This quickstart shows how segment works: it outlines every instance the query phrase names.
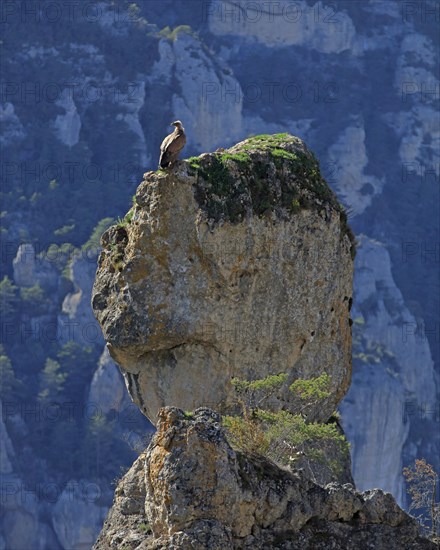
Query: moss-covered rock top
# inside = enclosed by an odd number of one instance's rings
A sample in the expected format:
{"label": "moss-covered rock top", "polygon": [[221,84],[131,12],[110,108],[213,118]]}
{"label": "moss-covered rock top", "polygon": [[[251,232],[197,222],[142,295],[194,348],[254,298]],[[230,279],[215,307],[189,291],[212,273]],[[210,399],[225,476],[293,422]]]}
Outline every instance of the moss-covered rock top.
{"label": "moss-covered rock top", "polygon": [[318,161],[302,140],[287,133],[270,135],[265,134],[249,138],[228,149],[189,158],[185,162],[189,165],[189,169],[197,174],[197,182],[195,186],[195,197],[207,217],[215,222],[227,221],[234,224],[240,222],[249,215],[267,216],[273,214],[281,220],[300,213],[304,209],[315,209],[321,212],[333,210],[339,213],[344,232],[350,237],[354,254],[354,237],[347,223],[347,215],[321,174]]}

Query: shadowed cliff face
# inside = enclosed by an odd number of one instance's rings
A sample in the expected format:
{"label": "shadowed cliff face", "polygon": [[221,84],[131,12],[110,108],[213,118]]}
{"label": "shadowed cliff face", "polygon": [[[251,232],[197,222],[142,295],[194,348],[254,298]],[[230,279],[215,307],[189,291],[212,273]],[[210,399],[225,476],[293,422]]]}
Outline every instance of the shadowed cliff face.
{"label": "shadowed cliff face", "polygon": [[262,457],[244,455],[233,450],[226,440],[219,415],[210,409],[202,408],[189,415],[173,407],[166,407],[159,412],[158,430],[149,446],[120,482],[116,490],[114,503],[94,548],[98,550],[126,547],[146,550],[185,549],[270,549],[301,550],[305,548],[345,550],[372,548],[376,550],[434,549],[436,545],[419,536],[418,523],[397,506],[392,495],[376,489],[362,493],[356,492],[352,485],[332,483],[322,487],[305,478],[303,471],[293,473],[279,468]]}
{"label": "shadowed cliff face", "polygon": [[286,388],[274,400],[274,408],[293,406],[287,387],[296,378],[310,378],[327,371],[332,380],[332,396],[311,415],[326,421],[347,390],[351,374],[351,333],[349,322],[352,289],[353,241],[342,211],[334,195],[320,175],[318,163],[301,140],[287,134],[250,138],[228,150],[183,161],[167,172],[148,172],[137,191],[135,204],[123,224],[111,228],[104,234],[92,301],[94,312],[101,325],[111,354],[123,369],[130,395],[153,423],[159,407],[172,404],[190,410],[206,404],[224,412],[232,403],[231,377],[254,379],[282,372],[290,373]]}

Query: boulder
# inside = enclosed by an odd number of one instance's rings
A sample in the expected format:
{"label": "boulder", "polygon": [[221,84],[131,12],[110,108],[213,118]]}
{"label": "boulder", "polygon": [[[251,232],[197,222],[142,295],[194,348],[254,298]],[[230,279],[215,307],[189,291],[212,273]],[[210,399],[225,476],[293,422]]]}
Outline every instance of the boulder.
{"label": "boulder", "polygon": [[354,245],[345,215],[335,196],[322,178],[315,158],[300,139],[287,134],[252,137],[229,149],[179,162],[170,170],[147,173],[137,191],[135,204],[124,222],[104,232],[92,298],[92,307],[101,326],[111,354],[121,367],[131,396],[151,422],[155,422],[158,410],[164,405],[174,405],[189,411],[207,405],[223,413],[234,406],[235,395],[231,382],[232,377],[252,380],[283,372],[288,372],[288,380],[273,401],[272,408],[295,408],[289,386],[296,378],[313,378],[325,372],[331,376],[331,396],[310,411],[310,418],[327,420],[348,389],[351,377],[351,332],[349,311],[351,307]]}

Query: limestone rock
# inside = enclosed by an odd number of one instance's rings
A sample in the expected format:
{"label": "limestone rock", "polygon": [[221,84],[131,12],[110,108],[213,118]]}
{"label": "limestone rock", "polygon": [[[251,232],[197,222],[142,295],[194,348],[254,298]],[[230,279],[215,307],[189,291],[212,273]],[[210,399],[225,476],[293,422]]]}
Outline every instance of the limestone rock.
{"label": "limestone rock", "polygon": [[96,267],[97,248],[75,256],[71,263],[71,276],[74,288],[72,292],[68,293],[65,297],[63,301],[61,314],[58,316],[59,338],[63,343],[72,340],[83,346],[103,346],[103,341],[101,331],[93,315],[90,305],[90,298]]}
{"label": "limestone rock", "polygon": [[121,480],[116,489],[114,502],[105,521],[103,528],[94,546],[96,550],[118,549],[127,545],[131,548],[139,547],[144,539],[151,531],[145,512],[145,498],[146,494],[144,476],[145,453],[142,453]]}
{"label": "limestone rock", "polygon": [[[399,140],[399,159],[405,169],[402,180],[406,182],[412,174],[416,174],[424,181],[436,181],[440,176],[440,155],[438,145],[440,141],[440,133],[435,123],[435,109],[428,103],[423,102],[422,104],[414,104],[410,110],[390,113],[386,113],[384,118]],[[432,134],[433,147],[428,149],[429,153],[425,150],[424,145],[425,135]],[[427,162],[427,166],[420,166],[421,159]]]}
{"label": "limestone rock", "polygon": [[53,528],[62,546],[66,550],[82,550],[90,547],[93,542],[96,538],[105,516],[106,511],[106,507],[100,506],[97,502],[99,495],[99,487],[94,483],[81,480],[79,482],[72,480],[66,486],[53,509],[52,518]]}
{"label": "limestone rock", "polygon": [[17,254],[13,261],[14,277],[14,282],[19,286],[29,287],[34,285],[36,283],[35,276],[35,265],[36,261],[35,256],[35,251],[33,245],[29,243],[25,243],[20,245],[18,249]]}
{"label": "limestone rock", "polygon": [[81,119],[74,101],[71,95],[71,90],[65,89],[56,104],[61,108],[65,110],[64,114],[57,115],[54,124],[55,133],[60,140],[69,147],[72,147],[78,143],[81,127]]}
{"label": "limestone rock", "polygon": [[281,47],[289,45],[299,45],[327,53],[339,53],[352,48],[356,37],[355,25],[349,15],[342,10],[336,12],[334,7],[330,13],[329,6],[318,0],[313,6],[303,0],[290,3],[269,2],[265,3],[247,3],[243,6],[239,3],[227,3],[220,0],[213,0],[213,3],[204,5],[204,12],[209,22],[209,27],[211,32],[218,35],[232,35],[252,41],[258,41],[270,47]]}
{"label": "limestone rock", "polygon": [[139,82],[129,88],[129,92],[126,94],[121,94],[121,105],[125,107],[126,113],[120,113],[116,116],[116,120],[123,120],[138,139],[134,142],[134,147],[139,156],[139,163],[141,167],[151,163],[151,156],[147,152],[147,144],[145,138],[144,129],[140,120],[140,113],[145,107],[145,86],[143,82]]}
{"label": "limestone rock", "polygon": [[20,417],[16,414],[12,415],[8,409],[9,404],[0,402],[0,549],[19,550],[31,548],[35,550],[43,550],[49,548],[53,550],[61,549],[51,528],[41,520],[44,497],[45,484],[40,483],[37,491],[32,491],[32,486],[26,483],[14,470],[17,466],[17,454],[13,446],[6,424],[3,419],[3,412],[5,407],[8,426],[12,425],[21,429],[19,423]]}
{"label": "limestone rock", "polygon": [[[356,492],[350,484],[340,485],[335,483],[322,487],[305,478],[301,471],[295,473],[282,469],[261,457],[244,455],[230,448],[220,424],[220,414],[202,407],[190,415],[171,406],[160,410],[157,431],[144,456],[137,461],[119,484],[111,511],[94,549],[115,548],[132,540],[131,548],[155,550],[176,549],[289,549],[298,550],[304,548],[346,550],[365,548],[400,550],[404,549],[434,549],[435,545],[420,537],[417,522],[397,506],[392,495],[379,490],[363,493]],[[135,526],[146,519],[144,536],[134,539]],[[139,502],[145,498],[145,512]],[[145,472],[144,480],[140,475],[142,468]]]}
{"label": "limestone rock", "polygon": [[122,407],[127,395],[122,377],[117,366],[108,354],[108,350],[105,348],[101,356],[96,370],[91,381],[88,402],[88,406],[91,411],[95,407],[99,413],[107,415],[113,410],[120,411]]}
{"label": "limestone rock", "polygon": [[359,122],[356,126],[350,126],[344,129],[343,133],[338,138],[330,147],[328,153],[328,160],[338,174],[338,178],[336,184],[338,194],[342,199],[344,204],[348,205],[354,214],[358,215],[365,211],[371,204],[374,197],[382,192],[384,182],[384,178],[378,178],[367,173],[366,170],[369,161],[365,141],[366,134],[363,123]]}
{"label": "limestone rock", "polygon": [[104,234],[92,298],[94,312],[101,326],[111,354],[123,369],[130,395],[153,423],[160,407],[173,404],[189,411],[203,405],[225,412],[235,401],[230,378],[255,379],[282,372],[289,373],[288,383],[274,400],[273,408],[294,407],[293,398],[287,387],[294,379],[314,377],[326,371],[332,379],[331,397],[312,412],[311,417],[327,420],[349,387],[351,372],[351,333],[349,322],[352,289],[353,243],[341,207],[320,175],[318,163],[301,140],[287,134],[251,138],[224,152],[209,154],[182,162],[169,172],[148,172],[138,190],[130,222],[109,228]]}
{"label": "limestone rock", "polygon": [[[365,490],[378,486],[392,493],[400,504],[405,500],[405,489],[401,473],[403,448],[407,440],[411,424],[418,425],[421,415],[414,403],[424,403],[427,411],[435,411],[436,394],[434,364],[427,339],[416,334],[419,324],[407,306],[393,276],[390,256],[384,245],[360,235],[355,264],[355,285],[358,290],[352,313],[354,321],[354,368],[353,383],[341,404],[341,411],[344,429],[351,444],[354,478],[358,489]],[[376,414],[379,406],[386,401],[387,405],[380,415]],[[435,438],[436,427],[433,421],[431,434]],[[414,369],[416,363],[420,368]]]}
{"label": "limestone rock", "polygon": [[[216,148],[221,143],[233,143],[242,133],[242,119],[243,99],[240,84],[229,69],[222,65],[219,59],[212,56],[211,52],[207,51],[196,37],[181,32],[173,43],[175,63],[174,73],[176,80],[180,80],[180,94],[173,95],[173,112],[178,113],[185,122],[190,141],[195,146],[197,151]],[[235,101],[225,101],[225,96],[228,92],[233,95]],[[194,77],[190,79],[183,76],[190,73]]]}
{"label": "limestone rock", "polygon": [[87,404],[88,415],[95,413],[99,416],[104,415],[114,423],[113,428],[132,449],[139,452],[145,448],[152,431],[152,426],[131,399],[126,390],[123,378],[116,364],[109,355],[107,348],[105,348],[99,360],[98,366],[92,378]]}
{"label": "limestone rock", "polygon": [[47,292],[53,293],[61,288],[62,284],[59,279],[59,275],[54,265],[54,258],[49,253],[42,257],[38,257],[37,252],[32,244],[28,243],[24,243],[19,246],[15,257],[13,261],[13,274],[14,282],[20,287],[31,287],[37,284]]}
{"label": "limestone rock", "polygon": [[[243,93],[239,83],[228,66],[219,57],[214,55],[194,33],[181,30],[176,33],[175,39],[171,41],[163,39],[158,44],[159,59],[155,64],[149,78],[153,86],[174,82],[173,89],[177,90],[172,97],[173,120],[178,118],[183,121],[187,134],[187,147],[197,151],[214,149],[224,143],[233,143],[243,132],[242,125]],[[189,73],[192,78],[186,78]],[[226,97],[232,99],[227,102]]]}

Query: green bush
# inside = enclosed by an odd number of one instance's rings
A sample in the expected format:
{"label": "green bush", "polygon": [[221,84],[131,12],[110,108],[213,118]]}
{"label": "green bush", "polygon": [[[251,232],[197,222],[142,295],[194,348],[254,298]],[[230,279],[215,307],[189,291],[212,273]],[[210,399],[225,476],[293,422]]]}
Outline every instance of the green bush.
{"label": "green bush", "polygon": [[39,283],[37,283],[31,287],[24,287],[20,288],[20,296],[22,303],[23,308],[28,314],[32,315],[42,315],[49,312],[46,310],[48,309],[49,301]]}
{"label": "green bush", "polygon": [[102,235],[109,227],[115,223],[114,219],[110,217],[106,217],[99,221],[99,222],[94,228],[89,238],[86,243],[82,247],[82,251],[87,251],[91,248],[99,249],[100,245],[100,240]]}
{"label": "green bush", "polygon": [[0,283],[0,305],[3,316],[14,314],[16,310],[17,300],[17,288],[6,275]]}
{"label": "green bush", "polygon": [[40,375],[40,390],[38,396],[38,401],[43,404],[49,404],[52,402],[58,402],[62,393],[67,376],[67,374],[62,372],[61,365],[56,361],[47,357],[44,368]]}
{"label": "green bush", "polygon": [[232,446],[247,452],[260,454],[281,465],[290,465],[302,456],[312,474],[318,464],[327,468],[335,476],[342,472],[342,466],[338,460],[326,458],[325,448],[330,444],[337,449],[337,456],[342,457],[348,453],[348,444],[345,437],[339,432],[336,423],[308,422],[305,412],[329,396],[330,377],[325,373],[318,377],[306,380],[296,380],[289,388],[299,399],[301,404],[297,412],[282,410],[274,412],[267,407],[270,398],[282,389],[287,380],[287,373],[282,373],[253,381],[236,379],[232,381],[242,413],[234,416],[223,416],[223,423],[227,431],[228,438]]}

